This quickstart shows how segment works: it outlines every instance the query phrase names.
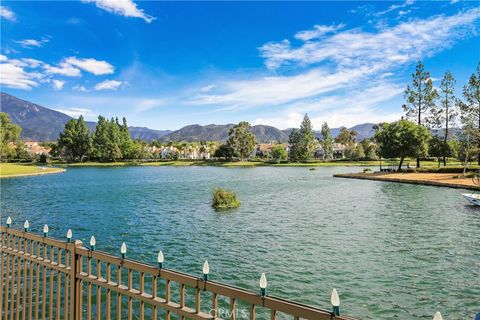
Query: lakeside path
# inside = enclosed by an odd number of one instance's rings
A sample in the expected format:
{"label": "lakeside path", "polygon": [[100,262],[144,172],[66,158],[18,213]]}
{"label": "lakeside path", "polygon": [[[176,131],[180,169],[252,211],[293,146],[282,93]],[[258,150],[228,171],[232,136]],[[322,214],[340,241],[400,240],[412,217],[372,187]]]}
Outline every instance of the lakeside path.
{"label": "lakeside path", "polygon": [[339,178],[345,178],[358,179],[382,181],[402,183],[448,187],[475,190],[480,190],[480,186],[474,184],[471,178],[456,178],[461,174],[457,173],[349,173],[347,174],[335,174],[332,176]]}
{"label": "lakeside path", "polygon": [[66,171],[66,169],[60,168],[50,167],[46,167],[31,165],[23,165],[7,163],[0,163],[0,179],[7,178],[11,178],[31,176],[42,175],[49,174],[62,173]]}

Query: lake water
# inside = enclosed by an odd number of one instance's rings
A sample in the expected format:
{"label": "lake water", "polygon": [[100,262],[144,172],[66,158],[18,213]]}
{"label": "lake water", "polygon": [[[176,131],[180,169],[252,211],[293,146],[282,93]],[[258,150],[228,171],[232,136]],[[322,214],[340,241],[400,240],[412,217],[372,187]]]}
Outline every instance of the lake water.
{"label": "lake water", "polygon": [[[29,219],[32,231],[40,233],[45,222],[49,225],[51,236],[64,238],[67,228],[73,229],[74,237],[88,243],[91,234],[96,236],[98,250],[118,253],[122,240],[128,244],[128,257],[155,263],[158,249],[164,250],[166,267],[200,276],[204,259],[209,259],[212,279],[257,291],[259,274],[266,271],[270,294],[329,309],[331,289],[336,287],[340,295],[342,313],[367,319],[431,319],[435,311],[440,310],[445,319],[473,319],[475,313],[480,311],[480,210],[467,204],[461,195],[464,190],[383,182],[332,178],[333,173],[360,171],[360,168],[319,168],[314,171],[302,168],[138,167],[112,168],[70,168],[63,174],[1,180],[1,210],[3,224],[7,215],[13,216],[15,228],[21,228],[25,219]],[[210,206],[212,190],[218,186],[236,191],[242,203],[241,208],[221,213],[215,212]]]}

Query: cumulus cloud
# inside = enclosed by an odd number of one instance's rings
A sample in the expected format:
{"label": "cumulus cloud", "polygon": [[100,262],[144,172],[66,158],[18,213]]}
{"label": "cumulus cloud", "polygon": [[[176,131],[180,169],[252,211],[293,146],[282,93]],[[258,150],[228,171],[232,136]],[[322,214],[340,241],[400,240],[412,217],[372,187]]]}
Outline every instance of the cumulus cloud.
{"label": "cumulus cloud", "polygon": [[123,83],[122,81],[112,80],[105,80],[95,85],[94,89],[98,91],[103,90],[117,90]]}
{"label": "cumulus cloud", "polygon": [[40,77],[39,73],[27,72],[21,65],[17,65],[15,61],[9,61],[6,56],[2,55],[0,59],[1,60],[0,67],[0,85],[16,89],[22,89],[29,90],[39,85],[38,81]]}
{"label": "cumulus cloud", "polygon": [[441,15],[422,20],[413,20],[391,27],[387,27],[378,32],[367,32],[357,29],[346,30],[321,39],[317,41],[309,41],[297,47],[293,47],[288,39],[280,42],[271,42],[260,47],[261,54],[265,59],[266,66],[270,69],[276,69],[284,65],[291,64],[307,65],[317,63],[330,61],[345,67],[354,67],[359,65],[370,66],[377,66],[382,63],[385,68],[394,64],[400,64],[418,59],[422,56],[428,56],[447,48],[460,39],[475,34],[475,22],[479,19],[480,9],[476,8],[450,16]]}
{"label": "cumulus cloud", "polygon": [[16,20],[16,16],[15,16],[14,12],[12,12],[9,8],[4,6],[0,6],[0,16],[5,19],[7,20],[14,21]]}
{"label": "cumulus cloud", "polygon": [[109,63],[105,61],[98,60],[91,58],[85,58],[81,59],[74,57],[70,57],[66,59],[65,58],[64,63],[81,69],[91,73],[95,75],[101,75],[110,74],[114,73],[114,66]]}
{"label": "cumulus cloud", "polygon": [[52,82],[52,87],[57,91],[62,90],[65,84],[65,81],[56,79],[53,79]]}
{"label": "cumulus cloud", "polygon": [[31,39],[26,39],[22,40],[19,40],[15,42],[21,45],[21,46],[25,48],[42,47],[45,43],[49,42],[49,39],[43,39],[39,40]]}
{"label": "cumulus cloud", "polygon": [[95,3],[96,6],[111,13],[127,17],[141,18],[148,23],[152,22],[156,18],[149,15],[144,12],[144,10],[138,8],[136,3],[131,0],[82,0],[82,2],[87,3]]}
{"label": "cumulus cloud", "polygon": [[77,77],[81,76],[81,73],[79,69],[67,63],[63,62],[62,62],[56,66],[53,66],[48,64],[44,64],[43,67],[46,73],[49,74],[53,74],[66,76],[71,77]]}

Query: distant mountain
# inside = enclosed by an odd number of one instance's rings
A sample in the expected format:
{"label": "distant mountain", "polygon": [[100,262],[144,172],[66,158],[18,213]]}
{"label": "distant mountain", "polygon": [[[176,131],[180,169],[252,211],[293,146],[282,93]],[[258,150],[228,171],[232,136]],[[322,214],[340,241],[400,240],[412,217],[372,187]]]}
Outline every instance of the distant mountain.
{"label": "distant mountain", "polygon": [[[5,112],[9,115],[13,123],[20,125],[22,128],[21,138],[25,140],[46,141],[50,141],[57,140],[58,136],[63,131],[65,123],[72,118],[65,114],[36,104],[25,100],[20,99],[5,93],[1,93],[0,104],[0,111]],[[149,141],[159,139],[166,134],[170,133],[170,130],[161,131],[142,127],[129,127],[130,132],[133,139],[137,138]],[[95,130],[96,122],[87,121],[87,124],[91,131]]]}
{"label": "distant mountain", "polygon": [[22,138],[40,141],[56,140],[60,132],[62,132],[65,124],[71,118],[67,115],[18,98],[1,92],[0,103],[0,108],[2,112],[6,112],[10,117],[13,123],[20,125],[22,128]]}
{"label": "distant mountain", "polygon": [[[52,141],[57,139],[65,124],[71,117],[63,113],[15,97],[5,93],[1,93],[0,111],[8,113],[12,121],[22,127],[22,139],[26,140],[45,141]],[[228,130],[235,124],[217,125],[212,124],[203,126],[196,124],[194,125],[189,125],[175,131],[167,130],[155,130],[144,127],[129,127],[132,139],[140,139],[148,141],[156,140],[165,141],[225,141],[228,136]],[[280,130],[274,127],[265,125],[254,125],[252,131],[256,137],[258,142],[267,142],[271,141],[286,142],[292,129]],[[354,130],[358,133],[357,138],[360,141],[366,138],[372,137],[374,133],[373,128],[374,124],[370,123],[364,123],[348,129]],[[96,123],[88,120],[87,124],[91,131],[95,130]],[[340,128],[331,128],[333,138],[338,135]],[[316,137],[321,137],[320,131],[315,131]]]}
{"label": "distant mountain", "polygon": [[[373,127],[376,125],[373,123],[364,123],[348,128],[351,132],[353,130],[357,132],[357,141],[361,141],[365,139],[372,138],[374,134],[375,133]],[[337,137],[340,131],[341,127],[336,127],[338,128],[331,128],[330,131],[333,138]],[[289,135],[292,130],[292,128],[288,128],[290,129],[285,129],[281,131],[287,135],[287,141]],[[318,139],[322,138],[320,129],[313,132]]]}
{"label": "distant mountain", "polygon": [[[189,125],[164,136],[160,139],[163,141],[186,141],[190,142],[195,141],[225,141],[228,137],[228,130],[234,126],[234,124],[218,125],[213,124],[204,126],[196,124],[194,125]],[[284,142],[288,141],[288,135],[274,127],[263,125],[252,126],[252,133],[255,135],[258,142],[268,142],[273,140],[275,141]]]}

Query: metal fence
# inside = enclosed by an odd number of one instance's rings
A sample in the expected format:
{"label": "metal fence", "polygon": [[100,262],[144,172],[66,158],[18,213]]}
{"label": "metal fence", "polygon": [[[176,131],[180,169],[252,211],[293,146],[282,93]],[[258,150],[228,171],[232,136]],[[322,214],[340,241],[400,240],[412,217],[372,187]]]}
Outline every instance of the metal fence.
{"label": "metal fence", "polygon": [[21,231],[1,226],[0,301],[0,317],[5,320],[46,319],[186,319],[272,319],[355,319],[294,302],[252,292],[213,281],[146,264],[84,247],[81,241],[74,242],[57,240],[46,236],[41,236],[25,231]]}

